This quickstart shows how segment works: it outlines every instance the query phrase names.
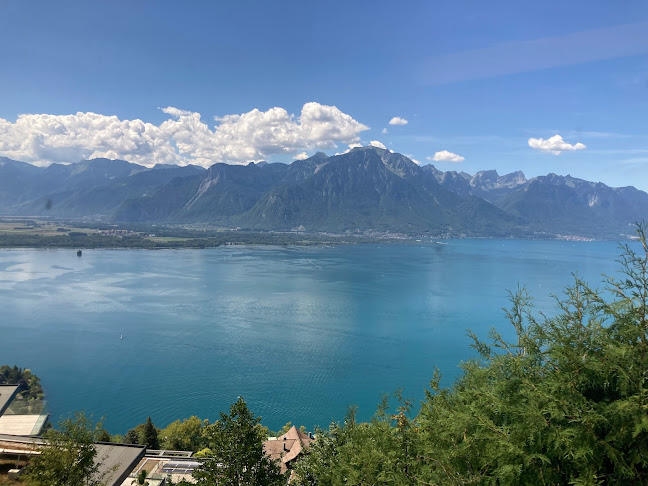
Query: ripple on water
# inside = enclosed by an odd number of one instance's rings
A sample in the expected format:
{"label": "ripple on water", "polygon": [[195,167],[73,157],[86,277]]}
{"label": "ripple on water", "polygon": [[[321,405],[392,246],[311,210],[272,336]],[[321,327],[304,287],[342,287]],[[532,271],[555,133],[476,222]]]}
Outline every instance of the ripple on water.
{"label": "ripple on water", "polygon": [[533,282],[539,308],[552,304],[548,296],[570,282],[573,270],[590,282],[600,282],[600,272],[614,273],[615,243],[524,242],[464,239],[441,246],[368,245],[328,248],[220,248],[201,251],[85,251],[83,260],[68,251],[0,251],[0,335],[3,342],[3,361],[31,368],[42,377],[54,418],[80,408],[106,418],[110,431],[122,433],[151,416],[158,426],[192,415],[214,419],[241,394],[269,428],[278,429],[288,421],[310,427],[342,419],[347,406],[356,402],[364,419],[373,413],[381,394],[405,386],[407,396],[420,399],[436,365],[449,380],[456,376],[459,362],[472,356],[465,330],[470,327],[483,336],[493,324],[508,332],[500,308],[507,305],[506,289],[515,288],[518,282]]}

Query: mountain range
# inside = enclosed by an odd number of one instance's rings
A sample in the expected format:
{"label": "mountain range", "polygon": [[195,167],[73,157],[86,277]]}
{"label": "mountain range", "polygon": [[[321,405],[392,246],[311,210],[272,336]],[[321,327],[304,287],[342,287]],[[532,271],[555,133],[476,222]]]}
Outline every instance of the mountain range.
{"label": "mountain range", "polygon": [[0,157],[0,216],[50,216],[56,218],[84,218],[121,223],[194,224],[260,230],[301,230],[317,232],[387,232],[411,235],[509,237],[550,237],[573,236],[615,239],[632,233],[632,223],[648,217],[648,194],[633,187],[616,188],[571,177],[552,174],[528,179],[520,171],[501,176],[494,170],[470,173],[439,170],[432,165],[420,166],[403,155],[375,147],[361,147],[330,157],[322,153],[288,164],[259,162],[246,165],[215,164],[210,167],[158,165],[148,168],[120,160],[99,159],[41,167]]}

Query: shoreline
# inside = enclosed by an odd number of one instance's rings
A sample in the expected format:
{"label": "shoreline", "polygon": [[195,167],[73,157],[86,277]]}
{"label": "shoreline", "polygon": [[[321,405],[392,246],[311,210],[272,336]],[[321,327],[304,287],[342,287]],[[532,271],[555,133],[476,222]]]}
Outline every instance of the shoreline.
{"label": "shoreline", "polygon": [[575,237],[536,238],[513,238],[491,237],[452,237],[432,239],[408,238],[362,239],[322,240],[306,239],[291,241],[269,241],[265,240],[253,241],[211,241],[207,239],[197,242],[185,240],[178,244],[161,244],[151,240],[144,239],[135,243],[111,242],[88,242],[80,240],[63,242],[45,241],[36,244],[30,243],[26,244],[4,239],[4,235],[0,234],[0,249],[12,250],[29,249],[37,250],[50,249],[88,250],[107,249],[136,250],[179,250],[186,249],[201,250],[228,247],[251,247],[255,246],[270,247],[329,247],[359,245],[447,245],[450,240],[489,240],[512,241],[559,241],[577,243],[615,242],[619,243],[633,241],[632,239],[626,239]]}
{"label": "shoreline", "polygon": [[0,248],[40,249],[47,248],[94,249],[102,248],[123,249],[180,249],[184,248],[201,249],[225,246],[248,246],[252,245],[271,246],[330,246],[364,244],[437,244],[444,241],[470,239],[544,241],[550,240],[580,242],[609,241],[633,241],[631,234],[576,235],[545,231],[532,232],[522,227],[514,233],[486,235],[478,234],[455,233],[451,230],[436,233],[414,234],[369,230],[353,232],[299,231],[292,230],[272,231],[249,229],[213,227],[206,225],[120,225],[97,222],[89,222],[22,217],[0,217]]}

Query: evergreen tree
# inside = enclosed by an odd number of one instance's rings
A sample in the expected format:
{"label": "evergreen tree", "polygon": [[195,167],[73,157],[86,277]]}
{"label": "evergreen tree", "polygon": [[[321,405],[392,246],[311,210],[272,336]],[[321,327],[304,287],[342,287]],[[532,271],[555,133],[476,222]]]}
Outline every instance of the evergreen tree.
{"label": "evergreen tree", "polygon": [[100,442],[109,442],[111,441],[111,437],[109,433],[104,429],[103,430],[102,428],[97,437],[97,441]]}
{"label": "evergreen tree", "polygon": [[127,444],[139,444],[141,443],[138,431],[135,429],[130,429],[128,431],[124,437],[124,443]]}
{"label": "evergreen tree", "polygon": [[147,470],[143,469],[137,474],[137,475],[136,479],[132,480],[131,483],[134,486],[147,486],[150,484],[147,480],[148,474]]}
{"label": "evergreen tree", "polygon": [[146,421],[143,427],[141,439],[142,443],[149,449],[153,449],[156,450],[160,448],[157,429],[155,427],[152,421],[150,415]]}
{"label": "evergreen tree", "polygon": [[390,413],[388,397],[383,397],[376,413],[370,422],[358,423],[356,419],[356,407],[350,407],[343,423],[332,423],[328,431],[320,430],[316,431],[317,439],[297,462],[294,469],[297,474],[297,484],[304,486],[329,485],[345,485],[386,484],[405,485],[416,484],[419,477],[418,472],[421,467],[417,453],[416,431],[413,420],[410,415],[410,402],[402,397],[401,392],[396,392],[396,398],[399,404],[394,413]]}
{"label": "evergreen tree", "polygon": [[194,471],[193,475],[198,485],[211,486],[216,484],[220,486],[257,486],[280,485],[285,484],[286,477],[280,473],[280,466],[266,455],[263,450],[263,429],[259,426],[260,418],[254,416],[248,408],[243,398],[239,397],[238,401],[231,405],[229,415],[221,412],[220,419],[216,422],[206,427],[206,436],[209,441],[210,452],[200,468]]}
{"label": "evergreen tree", "polygon": [[505,311],[512,326],[511,340],[493,329],[485,342],[471,333],[477,357],[463,364],[463,375],[449,388],[440,387],[440,376],[436,372],[417,418],[408,417],[409,404],[402,400],[396,414],[389,416],[385,402],[371,422],[356,424],[353,417],[318,433],[318,439],[296,466],[299,485],[417,484],[474,485],[546,485],[553,484],[600,485],[648,484],[648,245],[646,241],[646,224],[638,225],[639,247],[634,244],[622,246],[621,278],[606,277],[603,291],[594,290],[577,277],[557,300],[558,312],[554,317],[535,316],[529,295],[523,287],[511,294],[511,307]]}

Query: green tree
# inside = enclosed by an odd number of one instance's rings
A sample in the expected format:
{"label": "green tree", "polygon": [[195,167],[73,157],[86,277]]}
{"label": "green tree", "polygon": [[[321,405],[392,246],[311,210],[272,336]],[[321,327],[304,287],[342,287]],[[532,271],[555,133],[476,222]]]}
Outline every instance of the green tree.
{"label": "green tree", "polygon": [[417,452],[417,435],[410,412],[411,404],[398,390],[395,395],[399,404],[394,413],[390,413],[388,397],[384,396],[372,421],[361,423],[356,422],[356,408],[352,407],[348,410],[344,423],[332,423],[328,431],[320,430],[316,431],[317,439],[293,468],[297,474],[297,484],[304,486],[329,485],[400,484],[405,485],[416,484],[418,471],[420,467]]}
{"label": "green tree", "polygon": [[248,408],[243,398],[239,397],[238,401],[231,405],[229,415],[221,412],[220,419],[216,422],[206,427],[206,434],[211,452],[200,468],[194,471],[193,475],[199,485],[240,486],[246,485],[253,486],[279,485],[285,484],[286,476],[281,474],[279,465],[266,456],[263,450],[263,430],[259,426],[260,418],[253,415]]}
{"label": "green tree", "polygon": [[511,306],[505,312],[512,329],[506,336],[493,329],[485,341],[470,333],[478,357],[462,364],[463,374],[449,389],[441,386],[439,373],[435,373],[417,418],[409,417],[410,403],[400,397],[396,414],[389,414],[384,401],[371,423],[356,423],[352,413],[342,425],[334,424],[326,431],[318,431],[318,439],[295,468],[301,485],[375,484],[512,485],[546,485],[553,484],[600,485],[648,484],[648,245],[646,241],[646,224],[638,225],[639,244],[622,246],[620,278],[606,277],[603,291],[593,289],[577,277],[556,301],[558,311],[555,316],[536,315],[526,289],[522,288],[511,294]]}
{"label": "green tree", "polygon": [[289,421],[278,431],[276,435],[279,436],[280,436],[286,433],[291,429],[292,425],[293,424]]}
{"label": "green tree", "polygon": [[450,389],[442,389],[435,378],[419,419],[423,441],[426,481],[447,484],[580,484],[648,484],[648,409],[646,384],[648,344],[646,310],[648,306],[648,252],[644,225],[639,225],[638,232],[643,251],[639,254],[629,245],[623,247],[620,279],[606,278],[605,292],[593,290],[578,277],[557,301],[560,312],[554,317],[537,319],[532,315],[528,296],[524,288],[512,295],[512,307],[506,312],[514,330],[514,339],[509,341],[493,330],[487,343],[474,337],[474,345],[481,358],[465,364],[463,377]]}
{"label": "green tree", "polygon": [[0,368],[0,384],[19,385],[18,396],[23,400],[14,400],[10,407],[14,414],[37,414],[42,413],[44,394],[39,378],[28,369],[22,369],[15,366],[2,365]]}
{"label": "green tree", "polygon": [[206,420],[200,420],[196,415],[182,421],[176,420],[160,431],[159,436],[162,442],[162,448],[173,450],[187,450],[196,452],[206,447],[206,440],[204,437],[204,427],[210,423]]}
{"label": "green tree", "polygon": [[136,428],[128,430],[128,431],[124,437],[124,443],[127,444],[141,444],[140,437],[138,430]]}
{"label": "green tree", "polygon": [[100,442],[110,442],[111,440],[111,436],[105,429],[101,429],[97,437],[97,441]]}
{"label": "green tree", "polygon": [[72,418],[61,421],[58,429],[51,429],[43,436],[48,443],[40,448],[40,454],[33,457],[24,479],[25,483],[30,486],[101,486],[105,484],[99,470],[103,458],[97,457],[95,442],[102,428],[101,423],[94,423],[81,412],[77,412]]}
{"label": "green tree", "polygon": [[144,424],[140,439],[145,446],[149,449],[159,449],[160,447],[157,430],[154,425],[152,421],[150,415]]}
{"label": "green tree", "polygon": [[145,469],[141,469],[136,478],[130,483],[133,485],[142,486],[146,486],[149,484],[146,480],[148,476],[148,472]]}

